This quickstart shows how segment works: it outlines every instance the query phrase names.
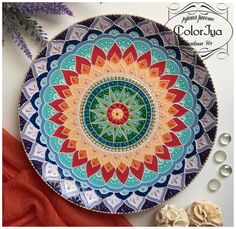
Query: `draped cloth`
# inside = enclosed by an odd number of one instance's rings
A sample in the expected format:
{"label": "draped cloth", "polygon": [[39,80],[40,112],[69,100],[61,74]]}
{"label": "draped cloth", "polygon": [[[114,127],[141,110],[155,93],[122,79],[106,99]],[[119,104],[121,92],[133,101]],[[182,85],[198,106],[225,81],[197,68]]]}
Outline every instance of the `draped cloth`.
{"label": "draped cloth", "polygon": [[115,215],[99,213],[87,210],[71,203],[61,197],[50,188],[48,187],[34,170],[30,164],[24,151],[22,144],[5,130],[3,128],[3,214],[3,226],[131,226],[128,220],[122,215]]}

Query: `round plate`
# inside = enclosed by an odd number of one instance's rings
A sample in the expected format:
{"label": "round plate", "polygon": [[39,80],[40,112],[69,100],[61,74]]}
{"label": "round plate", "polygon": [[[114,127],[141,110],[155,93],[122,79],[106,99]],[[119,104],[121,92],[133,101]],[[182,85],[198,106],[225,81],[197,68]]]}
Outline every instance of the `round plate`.
{"label": "round plate", "polygon": [[125,213],[138,212],[159,205],[184,189],[201,170],[211,150],[216,133],[217,115],[217,102],[213,84],[205,65],[193,49],[183,40],[167,28],[153,21],[139,17],[125,15],[109,15],[89,19],[73,25],[53,39],[48,44],[32,63],[24,82],[19,104],[19,120],[21,137],[26,152],[34,168],[49,186],[66,199],[85,208],[106,213]]}

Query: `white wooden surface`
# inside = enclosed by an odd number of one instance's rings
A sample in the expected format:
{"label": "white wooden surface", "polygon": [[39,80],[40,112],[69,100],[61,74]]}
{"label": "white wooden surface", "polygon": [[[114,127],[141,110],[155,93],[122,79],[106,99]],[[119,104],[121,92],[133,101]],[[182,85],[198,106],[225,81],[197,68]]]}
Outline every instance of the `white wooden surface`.
{"label": "white wooden surface", "polygon": [[[190,205],[192,201],[196,200],[205,199],[215,202],[221,207],[224,215],[224,226],[233,226],[233,175],[227,178],[220,178],[218,174],[218,170],[220,166],[213,162],[213,153],[217,150],[221,149],[227,151],[227,163],[233,166],[233,141],[226,147],[221,146],[216,142],[211,155],[205,166],[201,172],[188,188],[168,202],[184,207]],[[90,17],[106,14],[114,14],[119,13],[136,15],[145,17],[159,22],[165,24],[167,20],[167,6],[171,3],[105,3],[101,4],[97,3],[70,3],[69,5],[74,13],[75,17],[63,16],[46,16],[38,17],[38,20],[48,34],[49,40],[74,23]],[[5,44],[3,50],[3,127],[11,133],[15,137],[19,138],[17,118],[17,105],[23,80],[31,62],[22,54],[8,36],[5,36]],[[229,133],[233,136],[233,61],[232,40],[229,44],[229,56],[224,60],[218,60],[214,56],[204,62],[209,70],[213,80],[216,89],[219,106],[219,120],[217,138],[223,132]],[[138,226],[155,226],[155,209],[141,213],[126,215],[132,224]],[[207,182],[211,179],[216,177],[221,181],[222,185],[219,191],[212,193],[207,190]],[[41,48],[30,38],[27,40],[35,56]],[[232,19],[233,11],[232,4],[229,10],[229,19]]]}

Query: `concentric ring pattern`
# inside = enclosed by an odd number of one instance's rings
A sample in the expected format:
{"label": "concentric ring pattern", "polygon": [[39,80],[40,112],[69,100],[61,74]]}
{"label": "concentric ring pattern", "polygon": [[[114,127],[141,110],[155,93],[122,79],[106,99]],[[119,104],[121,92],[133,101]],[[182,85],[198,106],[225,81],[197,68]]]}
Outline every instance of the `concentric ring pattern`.
{"label": "concentric ring pattern", "polygon": [[142,211],[160,204],[183,190],[199,172],[203,166],[211,150],[216,133],[217,117],[217,101],[212,81],[204,64],[192,48],[178,36],[162,25],[140,17],[116,15],[109,15],[89,19],[68,28],[51,41],[33,62],[24,82],[19,104],[19,121],[22,140],[26,152],[33,166],[45,182],[59,194],[70,201],[88,209],[109,213],[125,213]]}
{"label": "concentric ring pattern", "polygon": [[101,81],[99,85],[95,85],[95,87],[89,94],[81,107],[81,113],[82,125],[86,127],[86,131],[93,137],[93,141],[102,147],[107,150],[120,151],[124,151],[130,149],[131,146],[135,147],[146,135],[154,121],[155,112],[153,111],[155,107],[151,104],[150,100],[152,100],[151,96],[148,97],[145,92],[145,88],[140,86],[136,82],[132,82],[130,78],[122,77],[123,78],[111,77],[105,77],[108,79]]}

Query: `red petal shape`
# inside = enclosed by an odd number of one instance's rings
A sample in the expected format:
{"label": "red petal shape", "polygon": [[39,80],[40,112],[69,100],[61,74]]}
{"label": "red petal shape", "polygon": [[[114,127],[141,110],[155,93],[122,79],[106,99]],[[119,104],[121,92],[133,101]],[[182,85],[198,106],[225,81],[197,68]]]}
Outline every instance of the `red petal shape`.
{"label": "red petal shape", "polygon": [[160,76],[164,73],[166,64],[166,62],[164,61],[160,62],[154,64],[150,66],[150,69],[158,69],[159,73],[158,75]]}
{"label": "red petal shape", "polygon": [[158,162],[156,156],[152,155],[146,155],[145,158],[144,163],[147,168],[155,172],[158,172]]}
{"label": "red petal shape", "polygon": [[68,85],[77,84],[78,82],[78,74],[76,72],[69,70],[62,70],[62,72],[64,76],[64,78],[66,82]]}
{"label": "red petal shape", "polygon": [[58,86],[53,86],[54,88],[57,92],[62,98],[65,98],[71,95],[72,94],[68,86],[66,85],[56,85]]}
{"label": "red petal shape", "polygon": [[135,48],[133,44],[132,45],[128,47],[125,51],[123,55],[123,58],[127,64],[128,65],[132,63],[137,60],[137,53]]}
{"label": "red petal shape", "polygon": [[149,49],[149,51],[145,53],[141,56],[139,57],[137,61],[139,65],[140,68],[148,68],[151,64],[151,52]]}
{"label": "red petal shape", "polygon": [[165,145],[169,147],[173,147],[181,145],[181,143],[178,138],[174,133],[170,132],[168,133],[164,135],[163,134],[163,139],[165,143]]}
{"label": "red petal shape", "polygon": [[72,167],[76,167],[86,163],[88,160],[87,155],[85,150],[79,150],[81,151],[76,151],[73,156],[72,161]]}
{"label": "red petal shape", "polygon": [[49,120],[57,124],[63,124],[67,118],[63,113],[58,113],[54,115],[49,119]]}
{"label": "red petal shape", "polygon": [[60,112],[61,112],[67,109],[68,107],[67,103],[63,100],[65,99],[58,99],[52,102],[48,104],[56,110]]}
{"label": "red petal shape", "polygon": [[127,166],[123,163],[121,163],[116,170],[116,174],[120,181],[124,184],[126,181],[128,177],[129,173],[129,167]]}
{"label": "red petal shape", "polygon": [[136,177],[141,181],[143,175],[144,169],[144,164],[141,162],[133,159],[132,164],[130,167],[130,169],[134,176]]}
{"label": "red petal shape", "polygon": [[167,87],[168,88],[172,87],[175,83],[177,79],[177,75],[164,75],[162,76],[161,76],[160,80],[163,81],[164,80],[165,81],[169,81]]}
{"label": "red petal shape", "polygon": [[166,97],[166,99],[171,101],[175,103],[180,101],[181,100],[182,100],[186,93],[187,92],[177,89],[170,89],[169,88],[168,93]]}
{"label": "red petal shape", "polygon": [[162,146],[156,146],[156,155],[160,158],[164,160],[169,160],[171,159],[170,154],[168,148],[164,145],[160,145]]}
{"label": "red petal shape", "polygon": [[116,63],[121,59],[122,55],[122,53],[120,49],[115,42],[112,47],[109,51],[107,55],[107,58],[108,60],[113,62]]}
{"label": "red petal shape", "polygon": [[70,130],[69,129],[64,127],[65,126],[61,126],[54,132],[53,136],[58,137],[64,139],[68,137]]}
{"label": "red petal shape", "polygon": [[60,152],[65,153],[70,153],[75,151],[76,147],[76,142],[72,140],[65,140],[61,147]]}
{"label": "red petal shape", "polygon": [[91,66],[90,62],[86,59],[82,57],[78,56],[76,56],[76,69],[79,75],[80,74],[88,74],[90,70],[90,66]]}
{"label": "red petal shape", "polygon": [[172,107],[167,111],[177,117],[179,117],[185,114],[188,110],[189,109],[187,109],[182,106],[178,104],[173,104]]}
{"label": "red petal shape", "polygon": [[172,131],[177,131],[175,132],[182,131],[184,129],[188,128],[187,127],[181,120],[177,118],[174,118],[168,122],[168,126],[170,127]]}
{"label": "red petal shape", "polygon": [[108,182],[111,178],[113,175],[115,171],[114,167],[110,164],[112,163],[108,163],[102,167],[101,170],[103,178],[105,181],[106,182]]}
{"label": "red petal shape", "polygon": [[[93,48],[92,57],[92,64],[95,65],[99,65],[99,66],[103,65],[106,59],[106,56],[102,49],[99,48],[99,47],[95,45]],[[97,61],[99,61],[97,60],[102,61],[96,64]]]}
{"label": "red petal shape", "polygon": [[88,162],[86,166],[87,176],[88,178],[97,172],[98,172],[101,166],[98,160],[99,159],[95,159],[88,161]]}

